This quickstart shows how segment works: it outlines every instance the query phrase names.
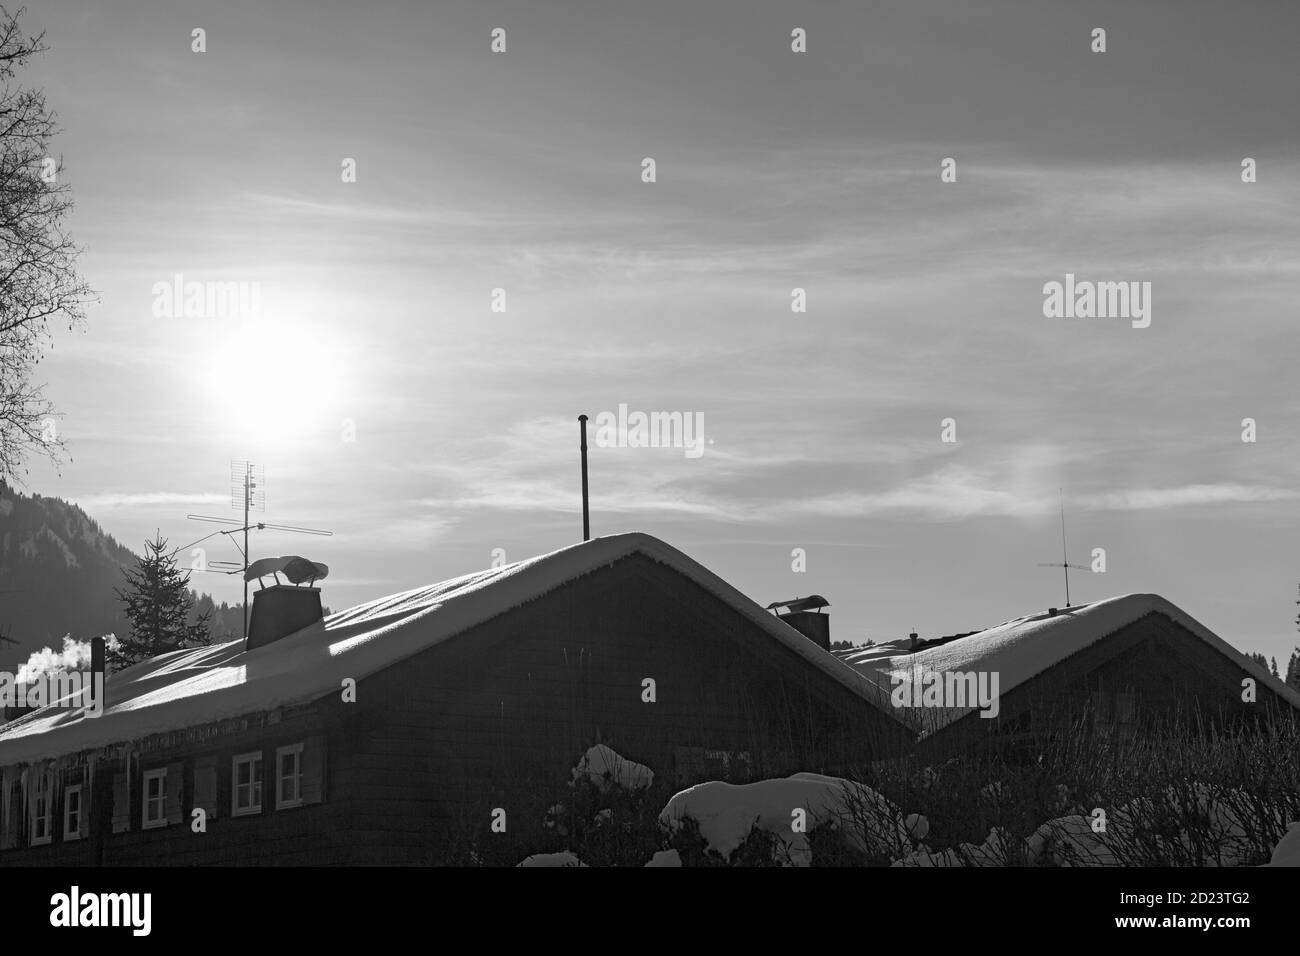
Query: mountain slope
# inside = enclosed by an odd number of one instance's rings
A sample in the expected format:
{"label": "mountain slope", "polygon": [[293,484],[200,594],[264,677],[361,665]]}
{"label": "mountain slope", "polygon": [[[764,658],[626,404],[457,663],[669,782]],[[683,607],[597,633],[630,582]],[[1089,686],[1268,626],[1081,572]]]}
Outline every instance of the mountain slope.
{"label": "mountain slope", "polygon": [[[127,624],[114,588],[123,586],[123,568],[134,565],[138,556],[106,533],[80,507],[57,498],[20,494],[0,481],[0,634],[18,640],[18,646],[0,643],[0,669],[25,660],[30,653],[48,644],[57,648],[66,634],[82,640],[108,633],[124,634]],[[240,609],[222,604],[215,607],[211,628],[218,641],[241,634]],[[211,597],[196,594],[196,612],[214,606]]]}

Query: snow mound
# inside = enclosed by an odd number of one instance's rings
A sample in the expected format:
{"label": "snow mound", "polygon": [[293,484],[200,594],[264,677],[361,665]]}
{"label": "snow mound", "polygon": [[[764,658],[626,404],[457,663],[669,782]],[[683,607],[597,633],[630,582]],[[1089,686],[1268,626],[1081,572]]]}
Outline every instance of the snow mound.
{"label": "snow mound", "polygon": [[[806,833],[820,823],[828,823],[840,830],[849,845],[868,853],[890,853],[909,845],[910,832],[928,832],[928,821],[917,814],[907,818],[889,801],[866,785],[813,773],[798,773],[788,778],[764,780],[740,786],[713,780],[676,793],[660,813],[659,821],[671,830],[679,830],[687,819],[695,820],[708,847],[727,860],[755,828],[772,833],[782,841],[794,866],[808,866],[812,860]],[[805,825],[796,831],[799,810],[804,811]]]}
{"label": "snow mound", "polygon": [[1264,865],[1271,867],[1300,866],[1300,822],[1294,822],[1289,825],[1286,833],[1274,849],[1269,863]]}
{"label": "snow mound", "polygon": [[569,851],[561,852],[537,854],[531,855],[519,863],[517,867],[587,867],[576,855]]}
{"label": "snow mound", "polygon": [[653,784],[654,772],[645,765],[624,758],[606,745],[598,744],[588,749],[572,772],[574,781],[586,779],[603,791],[615,786],[628,790],[645,789]]}
{"label": "snow mound", "polygon": [[680,856],[677,850],[673,849],[672,850],[660,851],[655,853],[652,858],[645,866],[648,867],[682,867],[682,862]]}

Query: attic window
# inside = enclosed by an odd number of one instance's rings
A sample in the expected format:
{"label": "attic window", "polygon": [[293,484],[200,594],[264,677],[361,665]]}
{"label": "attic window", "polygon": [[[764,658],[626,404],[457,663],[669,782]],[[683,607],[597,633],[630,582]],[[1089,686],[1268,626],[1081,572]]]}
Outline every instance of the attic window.
{"label": "attic window", "polygon": [[69,786],[65,791],[63,839],[67,841],[80,839],[81,835],[83,810],[82,801],[82,785]]}
{"label": "attic window", "polygon": [[167,824],[166,804],[167,790],[167,767],[144,772],[143,779],[142,829],[161,828]]}
{"label": "attic window", "polygon": [[52,839],[52,773],[47,770],[42,770],[37,777],[35,784],[34,805],[34,826],[32,840],[32,845],[41,845],[50,843]]}
{"label": "attic window", "polygon": [[277,777],[277,810],[302,806],[302,777],[304,744],[299,743],[277,748],[276,755]]}
{"label": "attic window", "polygon": [[1094,721],[1098,726],[1129,727],[1134,723],[1136,706],[1135,694],[1131,691],[1123,692],[1110,692],[1100,690],[1093,692]]}
{"label": "attic window", "polygon": [[262,808],[262,752],[252,752],[233,757],[232,816],[259,814]]}

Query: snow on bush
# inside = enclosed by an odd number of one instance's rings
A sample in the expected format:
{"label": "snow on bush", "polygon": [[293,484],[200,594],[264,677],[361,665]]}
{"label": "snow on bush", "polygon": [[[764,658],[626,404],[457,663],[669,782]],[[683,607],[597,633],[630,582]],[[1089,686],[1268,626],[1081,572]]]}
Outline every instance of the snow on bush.
{"label": "snow on bush", "polygon": [[[1251,850],[1248,828],[1235,807],[1244,796],[1240,791],[1217,789],[1193,782],[1183,789],[1168,788],[1161,798],[1140,797],[1101,815],[1070,814],[1046,821],[1023,841],[1013,841],[1005,831],[994,828],[982,844],[965,843],[936,853],[923,845],[892,864],[922,867],[1036,865],[1072,867],[1105,867],[1150,865],[1153,857],[1168,866],[1194,862],[1203,866],[1237,866],[1247,863]],[[1289,832],[1275,851],[1275,855],[1290,838],[1300,850],[1300,837]]]}
{"label": "snow on bush", "polygon": [[517,867],[587,867],[576,855],[568,851],[552,853],[544,853],[531,855],[519,863]]}
{"label": "snow on bush", "polygon": [[586,779],[603,791],[612,786],[617,786],[627,790],[637,790],[647,788],[653,784],[654,772],[644,765],[624,758],[607,746],[599,744],[588,749],[572,772],[575,781]]}
{"label": "snow on bush", "polygon": [[1006,865],[1009,846],[1005,833],[995,827],[982,844],[963,843],[959,847],[946,849],[940,852],[933,852],[923,844],[915,850],[892,862],[892,867],[951,867],[974,866],[999,866]]}
{"label": "snow on bush", "polygon": [[812,856],[807,835],[820,824],[839,831],[846,844],[862,854],[886,856],[910,846],[910,837],[928,832],[928,822],[922,815],[905,816],[883,796],[863,784],[813,773],[798,773],[788,778],[763,780],[741,786],[713,780],[676,793],[660,813],[660,822],[672,832],[679,831],[691,820],[707,848],[726,860],[757,830],[770,835],[783,846],[786,858],[794,866],[809,866]]}

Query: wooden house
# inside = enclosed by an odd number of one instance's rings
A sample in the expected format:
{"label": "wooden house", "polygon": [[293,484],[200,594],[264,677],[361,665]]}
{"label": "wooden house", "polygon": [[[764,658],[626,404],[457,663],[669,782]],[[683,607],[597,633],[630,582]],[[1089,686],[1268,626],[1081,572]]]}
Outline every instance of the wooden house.
{"label": "wooden house", "polygon": [[962,686],[948,675],[965,676],[967,688],[996,677],[996,708],[978,706],[980,701],[945,699],[933,707],[915,695],[897,711],[917,735],[913,752],[924,761],[939,760],[981,745],[1025,744],[1031,757],[1059,734],[1098,730],[1141,733],[1203,730],[1300,717],[1300,695],[1172,603],[1153,594],[1134,594],[1019,618],[988,629],[925,642],[914,639],[866,649],[837,650],[836,655],[891,693],[903,682],[938,684],[917,675],[939,675],[952,687]]}
{"label": "wooden house", "polygon": [[[369,602],[247,646],[243,641],[167,654],[109,676],[103,715],[92,719],[76,708],[47,707],[0,727],[0,865],[417,864],[466,861],[489,841],[530,853],[548,806],[562,799],[577,759],[596,742],[651,768],[666,791],[703,780],[838,770],[906,750],[915,736],[885,704],[875,684],[673,547],[641,533],[599,538],[546,555]],[[490,829],[504,810],[505,833]],[[273,614],[277,596],[259,600]]]}

